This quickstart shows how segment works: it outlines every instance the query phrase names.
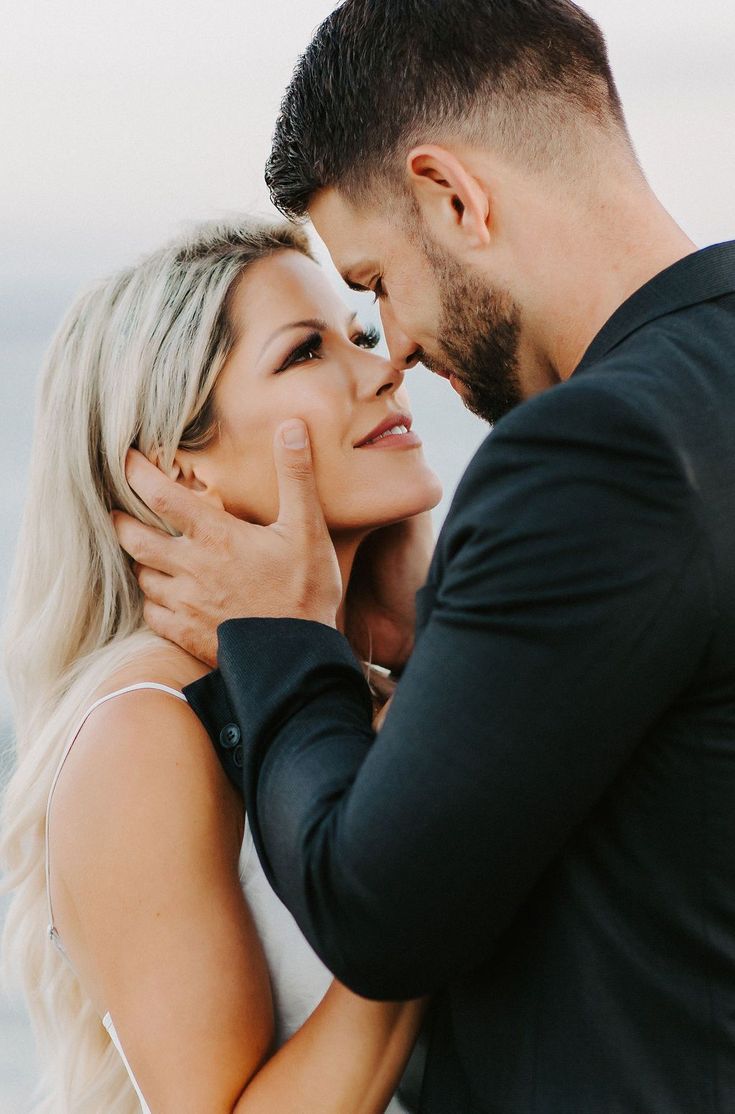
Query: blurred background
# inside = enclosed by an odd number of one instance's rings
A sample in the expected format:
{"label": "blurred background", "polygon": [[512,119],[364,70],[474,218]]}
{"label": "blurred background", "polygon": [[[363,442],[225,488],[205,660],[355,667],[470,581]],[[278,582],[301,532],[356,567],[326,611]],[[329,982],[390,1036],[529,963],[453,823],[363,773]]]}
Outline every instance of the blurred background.
{"label": "blurred background", "polygon": [[[0,607],[4,606],[8,569],[16,537],[30,455],[34,394],[39,363],[59,317],[79,289],[174,235],[186,223],[242,210],[269,213],[262,171],[279,102],[294,63],[314,28],[334,6],[332,0],[156,0],[30,0],[2,5],[0,24],[0,265],[0,555]],[[735,177],[735,5],[729,0],[583,0],[583,5],[603,26],[637,150],[656,192],[692,238],[702,246],[735,236],[733,185]],[[463,468],[488,429],[463,409],[447,384],[419,369],[408,377],[417,427],[425,438],[427,455],[445,483],[445,499],[437,513],[438,525]],[[0,1114],[24,1114],[34,1079],[32,1045],[20,1005],[0,996]],[[0,680],[0,733],[8,741],[11,729],[5,687]],[[372,304],[345,292],[368,320]]]}

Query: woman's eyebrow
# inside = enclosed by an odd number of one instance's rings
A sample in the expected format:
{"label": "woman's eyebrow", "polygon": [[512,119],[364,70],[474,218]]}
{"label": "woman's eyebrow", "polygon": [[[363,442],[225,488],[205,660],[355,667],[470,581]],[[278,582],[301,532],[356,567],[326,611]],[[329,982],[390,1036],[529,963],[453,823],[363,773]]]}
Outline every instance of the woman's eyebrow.
{"label": "woman's eyebrow", "polygon": [[[329,326],[327,322],[322,319],[314,318],[309,318],[285,324],[276,329],[266,341],[262,348],[258,359],[262,357],[266,350],[272,342],[285,332],[299,328],[309,328],[319,332],[325,332],[329,330]],[[358,316],[356,312],[350,315],[347,321],[347,329],[351,326]]]}
{"label": "woman's eyebrow", "polygon": [[299,328],[310,328],[316,331],[322,332],[328,329],[327,323],[321,319],[311,318],[288,323],[276,329],[266,341],[261,350],[261,357],[272,342],[285,332]]}

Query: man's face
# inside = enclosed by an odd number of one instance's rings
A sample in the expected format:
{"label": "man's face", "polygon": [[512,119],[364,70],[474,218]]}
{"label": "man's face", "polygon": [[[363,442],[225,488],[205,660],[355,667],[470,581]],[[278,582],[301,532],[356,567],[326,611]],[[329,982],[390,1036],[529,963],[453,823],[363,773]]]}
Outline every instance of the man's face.
{"label": "man's face", "polygon": [[392,362],[401,369],[419,362],[449,380],[468,408],[489,422],[495,422],[524,399],[518,371],[518,355],[521,325],[519,309],[507,292],[489,288],[485,278],[460,263],[409,225],[408,207],[388,212],[358,210],[331,188],[316,196],[309,211],[313,224],[326,245],[338,270],[352,289],[373,291],[379,303],[382,321]]}

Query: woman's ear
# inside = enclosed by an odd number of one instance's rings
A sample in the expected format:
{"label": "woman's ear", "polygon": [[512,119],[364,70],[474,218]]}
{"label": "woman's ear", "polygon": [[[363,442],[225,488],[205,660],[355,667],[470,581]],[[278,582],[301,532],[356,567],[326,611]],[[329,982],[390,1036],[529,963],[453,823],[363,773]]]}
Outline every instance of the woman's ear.
{"label": "woman's ear", "polygon": [[206,465],[205,458],[200,453],[178,450],[167,473],[171,479],[199,495],[214,506],[224,510],[223,501]]}
{"label": "woman's ear", "polygon": [[407,170],[410,186],[432,238],[457,253],[484,247],[490,243],[492,216],[491,199],[486,188],[459,157],[441,146],[427,144],[413,148],[407,158]]}

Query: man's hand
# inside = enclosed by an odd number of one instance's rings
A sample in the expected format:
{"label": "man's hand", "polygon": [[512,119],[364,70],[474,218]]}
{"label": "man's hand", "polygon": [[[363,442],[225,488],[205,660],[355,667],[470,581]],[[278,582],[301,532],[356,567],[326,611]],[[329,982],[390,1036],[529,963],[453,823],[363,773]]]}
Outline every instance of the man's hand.
{"label": "man's hand", "polygon": [[415,595],[425,582],[434,547],[434,535],[429,511],[402,522],[376,531],[367,538],[358,551],[347,595],[345,614],[346,633],[360,657],[398,671],[404,667],[413,649],[415,630]]}
{"label": "man's hand", "polygon": [[227,619],[245,617],[303,618],[335,626],[342,593],[339,566],[316,491],[307,430],[303,422],[295,420],[280,426],[273,441],[280,502],[278,520],[267,528],[249,524],[205,503],[201,498],[172,481],[135,450],[129,453],[126,470],[130,486],[160,519],[182,534],[176,538],[118,512],[113,516],[120,543],[136,562],[136,575],[146,598],[144,616],[150,628],[212,666],[217,664],[217,626]]}

